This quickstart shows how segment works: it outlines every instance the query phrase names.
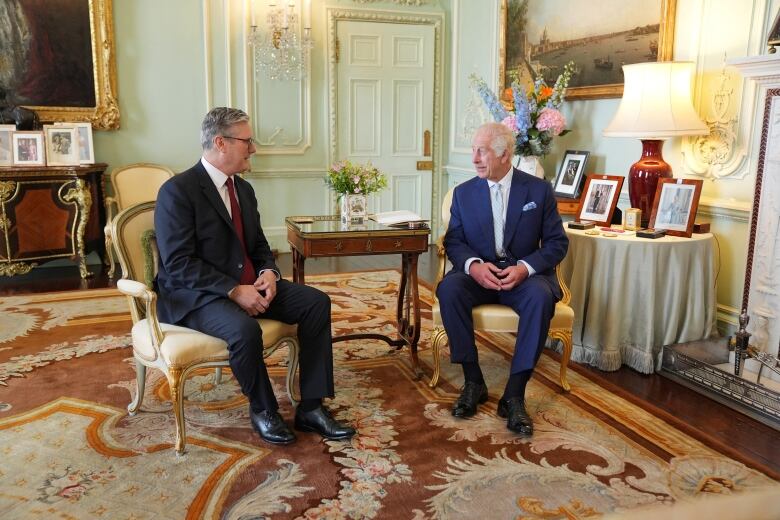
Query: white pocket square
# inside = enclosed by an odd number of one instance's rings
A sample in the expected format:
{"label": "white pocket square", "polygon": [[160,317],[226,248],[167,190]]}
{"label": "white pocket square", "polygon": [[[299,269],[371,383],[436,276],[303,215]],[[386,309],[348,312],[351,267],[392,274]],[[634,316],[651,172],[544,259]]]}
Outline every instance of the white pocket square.
{"label": "white pocket square", "polygon": [[538,206],[535,204],[536,203],[532,201],[524,205],[522,209],[523,212],[529,211],[534,209]]}

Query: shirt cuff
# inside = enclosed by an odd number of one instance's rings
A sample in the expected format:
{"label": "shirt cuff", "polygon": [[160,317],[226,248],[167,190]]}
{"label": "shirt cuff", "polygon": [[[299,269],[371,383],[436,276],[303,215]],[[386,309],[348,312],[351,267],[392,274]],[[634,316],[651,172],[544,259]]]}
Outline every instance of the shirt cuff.
{"label": "shirt cuff", "polygon": [[262,275],[263,273],[267,271],[271,271],[275,273],[276,277],[276,281],[279,281],[281,278],[281,276],[279,272],[273,269],[263,269],[258,272],[258,277]]}
{"label": "shirt cuff", "polygon": [[519,260],[518,262],[518,266],[520,262],[521,263],[525,265],[528,271],[529,277],[535,274],[536,272],[534,269],[530,264],[523,260]]}
{"label": "shirt cuff", "polygon": [[465,274],[469,275],[469,269],[471,264],[476,261],[483,264],[483,260],[477,257],[472,257],[466,260],[464,270],[465,270]]}

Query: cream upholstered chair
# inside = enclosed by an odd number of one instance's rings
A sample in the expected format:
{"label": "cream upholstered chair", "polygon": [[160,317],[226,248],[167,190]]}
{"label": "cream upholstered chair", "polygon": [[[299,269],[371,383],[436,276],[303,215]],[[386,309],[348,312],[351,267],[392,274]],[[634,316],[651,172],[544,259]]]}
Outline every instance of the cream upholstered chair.
{"label": "cream upholstered chair", "polygon": [[148,163],[137,163],[113,169],[110,176],[113,195],[105,198],[106,213],[105,244],[106,253],[109,263],[108,277],[113,278],[115,271],[115,264],[113,256],[112,239],[110,231],[111,223],[115,214],[123,209],[142,202],[155,201],[160,187],[168,179],[175,174],[171,169],[160,165]]}
{"label": "cream upholstered chair", "polygon": [[[154,234],[154,218],[155,202],[146,202],[125,208],[113,219],[111,227],[124,277],[117,282],[118,289],[128,296],[133,323],[132,332],[132,342],[137,374],[137,391],[135,399],[127,408],[131,416],[138,411],[143,400],[147,367],[157,368],[164,373],[169,383],[176,424],[176,439],[175,448],[178,455],[184,452],[186,438],[183,403],[184,382],[189,374],[198,368],[229,366],[227,344],[221,339],[187,328],[158,322],[156,311],[156,294],[151,288],[156,271],[158,254]],[[265,345],[263,356],[267,357],[286,342],[289,346],[289,354],[287,376],[287,391],[294,406],[298,401],[293,386],[298,363],[299,346],[297,336],[297,326],[273,320],[258,319]]]}
{"label": "cream upholstered chair", "polygon": [[[569,305],[571,294],[560,273],[559,265],[555,271],[563,293],[562,299],[556,304],[555,313],[551,321],[548,337],[562,341],[563,347],[560,371],[560,383],[565,391],[570,391],[570,386],[567,380],[567,368],[572,348],[572,330],[574,319],[573,309]],[[498,304],[489,304],[475,307],[472,312],[475,330],[514,333],[518,331],[519,317],[510,307]],[[434,327],[432,335],[432,352],[434,368],[429,385],[432,389],[437,385],[440,375],[440,356],[439,352],[441,345],[447,341],[447,336],[442,323],[439,304],[435,291],[445,272],[447,261],[442,235],[437,242],[437,249],[439,260],[436,282],[434,289],[434,302],[432,310]],[[453,190],[451,190],[445,195],[442,205],[442,220],[445,230],[449,224]]]}

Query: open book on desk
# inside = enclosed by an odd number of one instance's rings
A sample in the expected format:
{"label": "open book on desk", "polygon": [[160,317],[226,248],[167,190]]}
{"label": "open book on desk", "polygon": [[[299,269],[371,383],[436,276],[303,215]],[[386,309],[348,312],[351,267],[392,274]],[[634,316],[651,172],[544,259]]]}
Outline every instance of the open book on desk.
{"label": "open book on desk", "polygon": [[396,211],[393,211],[378,213],[368,217],[383,225],[397,227],[421,227],[428,222],[415,213],[407,210],[400,210]]}

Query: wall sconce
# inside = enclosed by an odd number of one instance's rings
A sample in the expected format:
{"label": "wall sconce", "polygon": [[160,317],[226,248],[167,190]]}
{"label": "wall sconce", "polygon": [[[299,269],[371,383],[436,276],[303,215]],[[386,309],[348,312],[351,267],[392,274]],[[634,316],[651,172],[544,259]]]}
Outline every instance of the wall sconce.
{"label": "wall sconce", "polygon": [[299,18],[293,0],[283,2],[278,7],[274,1],[269,4],[269,9],[266,19],[266,25],[265,29],[260,29],[255,22],[254,11],[254,5],[251,4],[252,15],[251,20],[252,28],[248,43],[254,48],[256,71],[262,70],[270,80],[283,80],[298,81],[306,77],[311,49],[313,48],[313,41],[311,37],[311,0],[303,0],[303,7],[301,11],[303,19],[303,31],[300,37],[298,31]]}
{"label": "wall sconce", "polygon": [[680,136],[709,134],[709,129],[697,114],[691,99],[691,81],[694,63],[690,62],[649,62],[623,66],[625,82],[623,96],[616,115],[603,132],[604,137],[638,137],[642,143],[642,156],[629,170],[629,196],[632,207],[642,209],[642,226],[646,226],[652,210],[658,178],[672,178],[672,167],[661,157],[664,139]]}

